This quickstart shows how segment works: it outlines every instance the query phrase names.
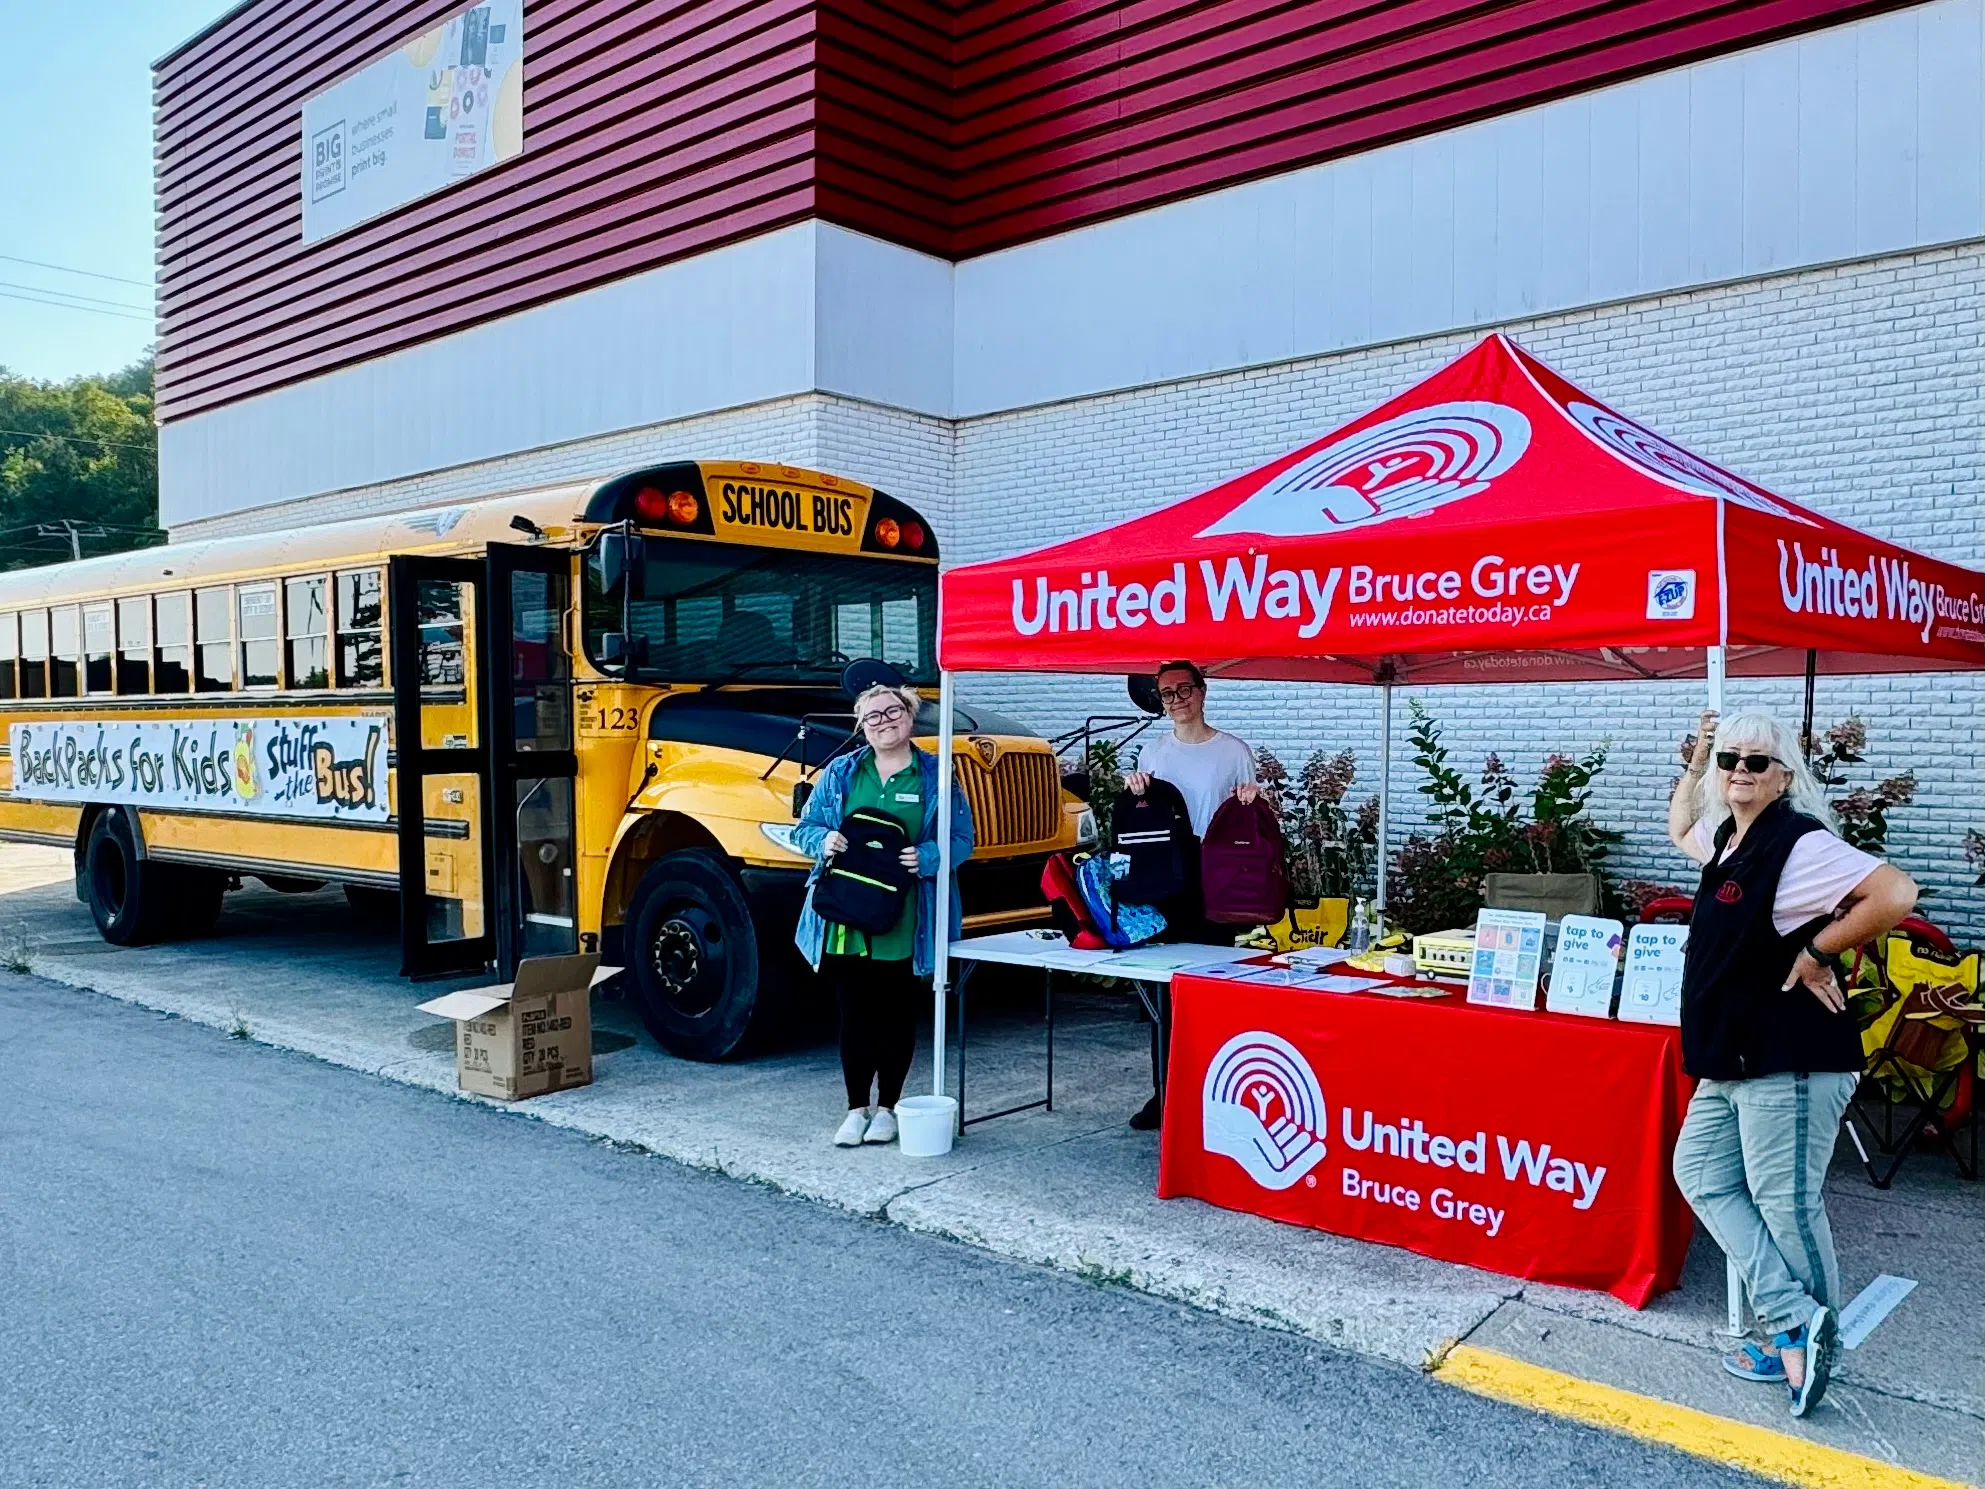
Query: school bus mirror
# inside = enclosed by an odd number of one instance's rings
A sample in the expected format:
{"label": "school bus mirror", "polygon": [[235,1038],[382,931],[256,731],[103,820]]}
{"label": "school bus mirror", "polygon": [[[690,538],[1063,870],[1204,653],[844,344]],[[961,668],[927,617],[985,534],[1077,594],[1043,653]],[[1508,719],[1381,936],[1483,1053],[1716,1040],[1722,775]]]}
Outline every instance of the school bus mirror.
{"label": "school bus mirror", "polygon": [[623,663],[627,660],[628,646],[628,637],[625,632],[609,631],[600,636],[597,645],[597,654],[600,662],[607,664]]}
{"label": "school bus mirror", "polygon": [[628,535],[620,531],[607,531],[600,535],[588,559],[601,595],[612,595],[621,588],[628,574]]}
{"label": "school bus mirror", "polygon": [[799,820],[802,816],[813,790],[813,783],[805,781],[795,783],[792,793],[791,814],[795,821]]}

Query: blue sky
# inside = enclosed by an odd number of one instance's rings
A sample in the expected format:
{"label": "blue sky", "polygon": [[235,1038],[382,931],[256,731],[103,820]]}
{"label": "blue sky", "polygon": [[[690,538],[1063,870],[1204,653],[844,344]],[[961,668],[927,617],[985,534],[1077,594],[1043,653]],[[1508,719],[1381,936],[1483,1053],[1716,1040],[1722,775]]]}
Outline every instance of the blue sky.
{"label": "blue sky", "polygon": [[[115,370],[137,358],[154,337],[150,317],[153,252],[150,63],[228,9],[232,0],[0,0],[0,367],[35,378],[54,379]],[[138,315],[97,313],[114,308],[92,300],[138,307]],[[31,302],[21,296],[68,300],[70,309]],[[111,277],[96,279],[20,260]]]}

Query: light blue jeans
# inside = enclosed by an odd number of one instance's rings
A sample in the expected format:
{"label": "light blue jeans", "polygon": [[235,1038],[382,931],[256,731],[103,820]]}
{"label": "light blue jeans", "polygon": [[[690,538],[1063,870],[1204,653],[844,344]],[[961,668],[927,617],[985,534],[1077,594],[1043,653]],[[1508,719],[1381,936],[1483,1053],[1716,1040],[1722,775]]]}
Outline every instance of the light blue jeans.
{"label": "light blue jeans", "polygon": [[1674,1149],[1674,1174],[1684,1197],[1743,1277],[1754,1314],[1767,1332],[1791,1331],[1808,1321],[1816,1306],[1841,1307],[1839,1268],[1821,1192],[1843,1115],[1860,1077],[1848,1073],[1780,1074],[1745,1080],[1699,1082]]}

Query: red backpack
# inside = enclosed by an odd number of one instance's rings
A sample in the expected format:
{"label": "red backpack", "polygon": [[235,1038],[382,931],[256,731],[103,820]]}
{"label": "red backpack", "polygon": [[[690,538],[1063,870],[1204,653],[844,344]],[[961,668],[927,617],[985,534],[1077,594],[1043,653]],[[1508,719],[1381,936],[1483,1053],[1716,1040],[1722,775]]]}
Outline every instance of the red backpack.
{"label": "red backpack", "polygon": [[1109,949],[1109,943],[1101,936],[1088,912],[1080,889],[1078,875],[1071,857],[1066,851],[1050,855],[1044,866],[1041,881],[1041,890],[1047,902],[1055,928],[1061,931],[1071,946],[1081,949]]}
{"label": "red backpack", "polygon": [[1261,925],[1276,922],[1287,910],[1289,889],[1284,862],[1284,841],[1276,811],[1265,797],[1246,804],[1232,797],[1221,805],[1212,818],[1202,845],[1201,864],[1204,913],[1208,920],[1228,924]]}

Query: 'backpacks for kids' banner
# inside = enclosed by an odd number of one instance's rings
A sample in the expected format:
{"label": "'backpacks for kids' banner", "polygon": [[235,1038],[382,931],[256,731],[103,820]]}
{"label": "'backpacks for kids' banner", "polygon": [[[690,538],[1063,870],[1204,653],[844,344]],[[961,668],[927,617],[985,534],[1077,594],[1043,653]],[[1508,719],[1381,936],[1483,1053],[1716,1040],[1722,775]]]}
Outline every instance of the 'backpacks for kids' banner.
{"label": "'backpacks for kids' banner", "polygon": [[1167,928],[1164,915],[1149,905],[1127,902],[1121,898],[1121,884],[1117,877],[1125,868],[1122,854],[1108,855],[1097,853],[1077,861],[1077,878],[1084,905],[1099,934],[1111,950],[1123,950],[1152,940]]}
{"label": "'backpacks for kids' banner", "polygon": [[1250,925],[1271,924],[1280,919],[1288,906],[1289,888],[1284,862],[1284,841],[1276,811],[1265,798],[1259,797],[1245,805],[1236,798],[1227,799],[1214,813],[1201,849],[1202,889],[1206,919],[1217,922]]}
{"label": "'backpacks for kids' banner", "polygon": [[1116,851],[1129,859],[1129,867],[1116,886],[1119,899],[1142,905],[1159,905],[1171,902],[1190,889],[1195,883],[1199,846],[1192,829],[1189,810],[1177,787],[1154,777],[1140,796],[1121,790],[1112,806],[1112,825]]}
{"label": "'backpacks for kids' banner", "polygon": [[1109,943],[1100,935],[1083,899],[1075,865],[1069,853],[1060,851],[1050,856],[1043,867],[1041,890],[1048,905],[1053,925],[1061,932],[1071,946],[1080,949],[1108,949]]}
{"label": "'backpacks for kids' banner", "polygon": [[879,811],[859,807],[845,816],[839,830],[849,843],[847,849],[829,859],[814,886],[814,908],[822,919],[870,934],[887,933],[898,924],[914,886],[914,874],[900,862],[900,854],[911,842],[898,821]]}

